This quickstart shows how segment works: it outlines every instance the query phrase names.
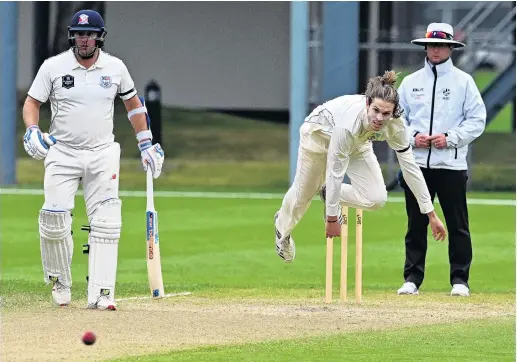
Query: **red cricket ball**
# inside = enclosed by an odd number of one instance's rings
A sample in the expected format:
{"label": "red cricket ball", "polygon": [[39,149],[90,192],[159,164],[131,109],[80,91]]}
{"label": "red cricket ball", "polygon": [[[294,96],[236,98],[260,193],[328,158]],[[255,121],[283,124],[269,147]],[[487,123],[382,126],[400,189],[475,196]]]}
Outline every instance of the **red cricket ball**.
{"label": "red cricket ball", "polygon": [[85,332],[82,338],[83,343],[86,345],[91,345],[95,343],[96,339],[96,337],[94,333],[90,331],[86,331],[88,332]]}

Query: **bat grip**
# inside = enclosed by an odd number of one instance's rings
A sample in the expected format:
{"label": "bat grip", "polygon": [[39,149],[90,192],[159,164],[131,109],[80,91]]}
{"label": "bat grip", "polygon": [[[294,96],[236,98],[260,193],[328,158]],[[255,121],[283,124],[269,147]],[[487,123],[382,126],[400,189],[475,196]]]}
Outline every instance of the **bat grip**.
{"label": "bat grip", "polygon": [[154,200],[153,193],[154,195],[153,184],[153,178],[152,171],[150,167],[148,167],[146,177],[146,185],[147,205],[147,210],[155,211],[154,210]]}

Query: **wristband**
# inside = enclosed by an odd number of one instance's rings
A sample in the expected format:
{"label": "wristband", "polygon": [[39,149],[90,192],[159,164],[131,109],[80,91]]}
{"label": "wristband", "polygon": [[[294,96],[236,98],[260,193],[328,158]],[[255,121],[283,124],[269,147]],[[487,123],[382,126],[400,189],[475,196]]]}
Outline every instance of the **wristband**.
{"label": "wristband", "polygon": [[140,142],[145,139],[149,139],[151,140],[153,139],[152,132],[149,130],[143,130],[145,131],[141,131],[136,134],[136,139]]}
{"label": "wristband", "polygon": [[146,140],[138,143],[138,147],[141,152],[147,149],[152,147],[152,142],[150,140]]}

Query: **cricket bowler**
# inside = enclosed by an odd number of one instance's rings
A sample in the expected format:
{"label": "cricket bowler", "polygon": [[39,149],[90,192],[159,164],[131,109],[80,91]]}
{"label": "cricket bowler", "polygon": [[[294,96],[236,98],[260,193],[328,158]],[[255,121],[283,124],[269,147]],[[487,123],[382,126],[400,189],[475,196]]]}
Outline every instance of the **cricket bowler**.
{"label": "cricket bowler", "polygon": [[[341,221],[341,205],[370,211],[382,208],[387,200],[387,192],[380,166],[374,153],[372,141],[387,141],[389,147],[395,150],[405,179],[418,201],[421,213],[428,216],[434,238],[441,241],[445,238],[446,232],[443,224],[435,212],[430,195],[421,171],[414,159],[409,136],[399,103],[398,93],[395,87],[396,75],[392,70],[381,76],[373,77],[369,81],[364,95],[344,95],[329,101],[315,108],[305,120],[300,129],[300,143],[295,177],[292,185],[284,197],[281,208],[274,216],[276,252],[286,263],[295,259],[295,243],[290,234],[310,205],[312,199],[318,192],[325,205],[326,237],[340,237]],[[351,184],[343,184],[345,173],[350,177]]]}

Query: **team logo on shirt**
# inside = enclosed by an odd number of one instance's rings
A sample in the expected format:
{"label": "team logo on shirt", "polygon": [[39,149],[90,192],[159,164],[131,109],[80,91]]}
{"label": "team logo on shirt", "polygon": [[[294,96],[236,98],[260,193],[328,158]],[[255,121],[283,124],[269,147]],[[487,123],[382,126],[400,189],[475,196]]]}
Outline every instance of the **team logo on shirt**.
{"label": "team logo on shirt", "polygon": [[85,14],[81,14],[79,17],[78,24],[89,24],[88,20],[89,16]]}
{"label": "team logo on shirt", "polygon": [[367,133],[366,138],[367,140],[372,142],[378,140],[382,137],[382,133],[380,132],[375,132],[373,133]]}
{"label": "team logo on shirt", "polygon": [[70,89],[70,88],[74,87],[74,77],[70,75],[66,75],[62,77],[62,87],[66,89]]}
{"label": "team logo on shirt", "polygon": [[112,84],[112,80],[110,76],[101,76],[100,85],[104,88],[109,88]]}
{"label": "team logo on shirt", "polygon": [[450,98],[450,89],[446,88],[445,89],[444,88],[442,92],[443,94],[443,100],[449,100]]}

